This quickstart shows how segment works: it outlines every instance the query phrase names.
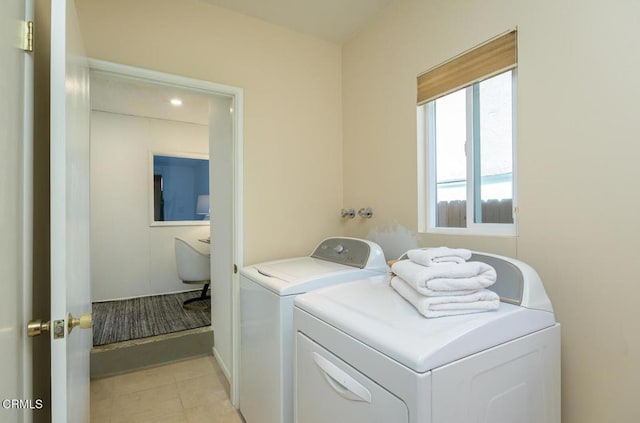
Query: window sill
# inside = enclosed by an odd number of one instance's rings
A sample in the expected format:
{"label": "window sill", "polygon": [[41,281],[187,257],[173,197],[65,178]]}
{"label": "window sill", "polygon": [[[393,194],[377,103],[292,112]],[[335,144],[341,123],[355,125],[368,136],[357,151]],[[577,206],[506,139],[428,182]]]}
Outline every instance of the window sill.
{"label": "window sill", "polygon": [[515,225],[485,224],[480,227],[456,228],[430,227],[425,231],[419,231],[424,234],[453,235],[462,236],[482,236],[505,237],[517,237],[517,230]]}

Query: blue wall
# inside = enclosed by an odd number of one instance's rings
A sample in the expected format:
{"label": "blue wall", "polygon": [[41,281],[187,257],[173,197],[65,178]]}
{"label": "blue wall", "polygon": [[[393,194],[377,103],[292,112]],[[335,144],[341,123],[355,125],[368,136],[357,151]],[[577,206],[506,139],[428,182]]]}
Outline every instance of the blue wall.
{"label": "blue wall", "polygon": [[205,159],[200,159],[177,157],[154,155],[154,175],[162,175],[162,192],[164,203],[164,221],[184,221],[203,220],[204,216],[196,214],[196,207],[198,195],[209,195],[209,161]]}

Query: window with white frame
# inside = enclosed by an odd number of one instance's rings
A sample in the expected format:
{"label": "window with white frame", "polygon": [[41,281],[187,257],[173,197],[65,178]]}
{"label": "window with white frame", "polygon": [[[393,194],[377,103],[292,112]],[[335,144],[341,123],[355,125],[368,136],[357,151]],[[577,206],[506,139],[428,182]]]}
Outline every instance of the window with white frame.
{"label": "window with white frame", "polygon": [[418,77],[418,97],[419,205],[420,231],[427,232],[508,235],[516,234],[514,214],[516,197],[515,188],[515,127],[516,59],[515,46],[516,34],[514,30],[466,53]]}

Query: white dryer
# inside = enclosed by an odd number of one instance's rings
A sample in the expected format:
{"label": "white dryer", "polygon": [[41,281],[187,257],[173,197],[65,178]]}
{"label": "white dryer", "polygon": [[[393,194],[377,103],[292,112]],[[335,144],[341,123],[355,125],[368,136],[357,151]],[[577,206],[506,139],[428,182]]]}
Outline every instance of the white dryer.
{"label": "white dryer", "polygon": [[240,410],[247,423],[291,423],[293,419],[293,302],[296,295],[319,288],[376,275],[385,275],[389,270],[382,250],[377,244],[365,240],[344,237],[326,239],[320,243],[310,256],[273,261],[246,267],[240,271],[240,363],[239,394]]}
{"label": "white dryer", "polygon": [[424,317],[390,287],[388,276],[368,278],[298,296],[295,301],[294,326],[296,332],[295,403],[295,423],[556,423],[560,423],[560,326],[555,321],[551,304],[536,272],[523,262],[504,257],[475,252],[471,260],[487,262],[497,269],[497,282],[491,288],[501,296],[500,308],[496,311],[430,319]]}

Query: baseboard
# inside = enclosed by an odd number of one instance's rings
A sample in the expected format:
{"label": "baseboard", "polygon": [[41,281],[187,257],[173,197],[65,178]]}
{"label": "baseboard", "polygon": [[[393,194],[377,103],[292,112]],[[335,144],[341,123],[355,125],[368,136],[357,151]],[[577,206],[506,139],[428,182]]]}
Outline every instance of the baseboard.
{"label": "baseboard", "polygon": [[216,349],[215,346],[212,348],[213,354],[220,368],[227,379],[228,382],[231,383],[231,374],[229,370],[222,359],[221,358]]}

